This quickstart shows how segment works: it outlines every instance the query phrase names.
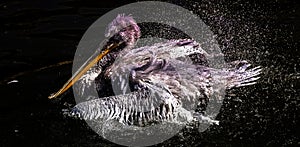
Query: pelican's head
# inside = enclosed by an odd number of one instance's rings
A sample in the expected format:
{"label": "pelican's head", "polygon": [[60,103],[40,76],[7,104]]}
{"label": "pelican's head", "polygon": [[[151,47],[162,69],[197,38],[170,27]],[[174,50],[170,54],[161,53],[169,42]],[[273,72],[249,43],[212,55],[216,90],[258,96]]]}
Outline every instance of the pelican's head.
{"label": "pelican's head", "polygon": [[137,40],[140,36],[140,28],[132,17],[133,16],[126,16],[123,14],[119,14],[108,26],[105,36],[109,38],[113,37],[115,39],[118,41],[123,41],[128,45],[133,45]]}
{"label": "pelican's head", "polygon": [[119,14],[108,26],[107,31],[105,35],[109,39],[106,46],[105,47],[96,57],[90,58],[88,59],[92,59],[90,61],[86,61],[75,73],[63,86],[59,91],[49,96],[50,99],[58,96],[65,92],[68,89],[77,81],[93,66],[100,60],[110,52],[114,50],[120,46],[120,45],[125,43],[126,46],[128,46],[132,47],[140,36],[140,29],[136,22],[135,21],[131,16],[126,16],[123,14]]}

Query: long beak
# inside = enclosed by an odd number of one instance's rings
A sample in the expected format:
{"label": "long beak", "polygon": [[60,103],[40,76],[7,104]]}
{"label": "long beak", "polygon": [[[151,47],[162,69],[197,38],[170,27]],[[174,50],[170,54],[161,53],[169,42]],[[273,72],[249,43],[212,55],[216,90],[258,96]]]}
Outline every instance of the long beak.
{"label": "long beak", "polygon": [[60,95],[70,88],[75,82],[79,80],[82,76],[83,75],[94,65],[106,55],[112,50],[117,47],[124,42],[120,42],[118,43],[112,44],[107,47],[107,48],[94,58],[89,61],[91,62],[85,62],[73,75],[63,86],[59,91],[55,93],[50,95],[48,98],[50,99],[58,97]]}

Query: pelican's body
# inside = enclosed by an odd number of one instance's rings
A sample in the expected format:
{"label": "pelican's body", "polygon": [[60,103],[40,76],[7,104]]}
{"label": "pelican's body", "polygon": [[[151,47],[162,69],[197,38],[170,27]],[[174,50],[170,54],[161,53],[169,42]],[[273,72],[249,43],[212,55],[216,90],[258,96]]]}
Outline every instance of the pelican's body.
{"label": "pelican's body", "polygon": [[[188,60],[189,55],[196,54],[206,54],[199,44],[192,40],[186,39],[181,40],[172,40],[164,43],[160,43],[135,49],[131,49],[121,57],[116,57],[114,63],[102,71],[103,73],[102,78],[109,79],[119,92],[116,96],[111,96],[103,98],[94,97],[90,100],[79,104],[74,107],[72,112],[77,115],[85,119],[94,119],[105,120],[114,119],[126,124],[144,125],[151,122],[164,121],[172,121],[172,120],[189,122],[191,118],[203,117],[201,111],[195,111],[200,109],[204,111],[209,99],[214,92],[212,84],[222,83],[227,88],[237,87],[252,84],[258,78],[254,78],[261,72],[259,68],[252,69],[247,71],[246,68],[250,66],[244,61],[234,63],[242,65],[234,68],[215,69],[202,65],[193,64]],[[95,81],[92,79],[86,79],[84,78],[79,81],[82,86],[86,88],[87,82]],[[110,88],[97,81],[97,87],[101,87],[99,93],[105,88]],[[217,121],[207,119],[210,124]]]}
{"label": "pelican's body", "polygon": [[[97,120],[101,121],[112,120],[116,120],[126,125],[146,125],[152,122],[169,121],[178,121],[189,122],[195,119],[200,121],[204,119],[210,123],[217,123],[217,121],[212,120],[202,115],[210,98],[214,93],[213,85],[218,85],[223,86],[228,89],[230,88],[255,84],[261,70],[259,67],[251,69],[246,69],[251,65],[244,61],[238,61],[232,62],[233,66],[226,68],[216,69],[200,64],[195,64],[190,60],[189,56],[197,54],[207,57],[211,56],[205,52],[197,42],[187,39],[172,40],[165,42],[134,49],[134,43],[140,35],[139,29],[132,17],[118,16],[110,25],[107,37],[113,37],[112,32],[117,33],[126,44],[125,48],[119,51],[108,53],[84,74],[78,81],[80,95],[88,101],[77,104],[71,111],[71,114],[87,120]],[[106,89],[111,88],[104,84],[110,81],[113,89],[116,95],[103,97],[93,96],[89,96],[85,89],[92,85],[92,81],[96,83],[99,95]],[[123,31],[119,32],[118,26],[125,23],[127,25],[121,27]]]}

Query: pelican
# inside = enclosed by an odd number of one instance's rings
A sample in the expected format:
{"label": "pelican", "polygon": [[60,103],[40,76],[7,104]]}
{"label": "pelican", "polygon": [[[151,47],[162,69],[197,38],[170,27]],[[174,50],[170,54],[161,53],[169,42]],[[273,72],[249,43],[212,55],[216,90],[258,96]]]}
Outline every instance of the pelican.
{"label": "pelican", "polygon": [[[194,120],[208,120],[209,123],[217,123],[219,122],[208,118],[203,115],[206,106],[214,92],[212,83],[222,84],[227,89],[255,84],[259,77],[261,71],[260,67],[249,68],[250,64],[246,61],[235,61],[230,63],[228,67],[219,69],[200,64],[193,64],[185,59],[194,54],[208,56],[210,55],[202,49],[200,44],[191,39],[185,39],[171,40],[164,42],[138,48],[134,48],[135,44],[141,35],[140,29],[133,17],[124,15],[118,15],[108,26],[108,30],[105,36],[109,38],[103,50],[95,57],[86,62],[66,83],[58,92],[49,96],[50,99],[57,97],[63,93],[77,81],[81,88],[81,96],[89,96],[86,101],[77,104],[70,110],[69,114],[87,120],[115,120],[127,125],[135,125],[144,126],[155,122],[179,120],[188,122]],[[104,89],[109,88],[104,81],[111,81],[113,86],[119,88],[120,94],[112,96],[97,97],[91,96],[85,92],[85,88],[95,81],[99,96]]]}

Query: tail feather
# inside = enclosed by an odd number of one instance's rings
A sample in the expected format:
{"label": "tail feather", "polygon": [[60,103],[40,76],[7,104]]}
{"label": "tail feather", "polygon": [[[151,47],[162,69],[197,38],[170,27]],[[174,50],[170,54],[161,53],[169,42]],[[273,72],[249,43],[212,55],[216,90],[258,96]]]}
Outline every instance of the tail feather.
{"label": "tail feather", "polygon": [[250,69],[247,67],[249,67],[252,65],[245,61],[236,61],[232,64],[236,65],[228,70],[227,71],[226,82],[227,80],[226,87],[229,89],[235,87],[239,87],[251,85],[256,84],[257,80],[261,77],[258,76],[261,74],[262,68],[259,66]]}

